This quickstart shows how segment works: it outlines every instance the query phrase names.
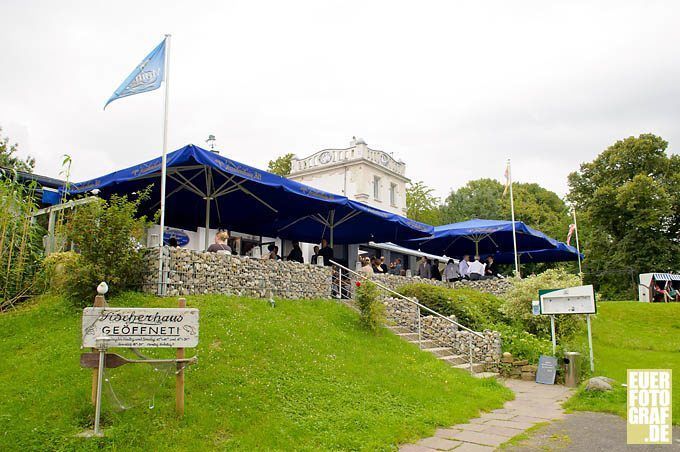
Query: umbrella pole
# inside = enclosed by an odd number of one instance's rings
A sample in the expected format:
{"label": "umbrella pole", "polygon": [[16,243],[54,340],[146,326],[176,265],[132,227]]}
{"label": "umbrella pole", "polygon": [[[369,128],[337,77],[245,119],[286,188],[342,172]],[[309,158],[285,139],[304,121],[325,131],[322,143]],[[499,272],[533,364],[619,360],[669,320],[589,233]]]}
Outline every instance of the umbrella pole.
{"label": "umbrella pole", "polygon": [[475,240],[475,256],[479,256],[479,240]]}
{"label": "umbrella pole", "polygon": [[334,220],[334,215],[335,211],[331,210],[329,214],[330,224],[330,247],[333,248],[334,244],[334,225],[335,227]]}
{"label": "umbrella pole", "polygon": [[205,245],[204,247],[206,252],[209,246],[208,240],[209,242],[209,237],[210,229],[209,231],[210,223],[210,197],[206,197],[206,209],[205,213],[206,219],[204,241],[205,241]]}

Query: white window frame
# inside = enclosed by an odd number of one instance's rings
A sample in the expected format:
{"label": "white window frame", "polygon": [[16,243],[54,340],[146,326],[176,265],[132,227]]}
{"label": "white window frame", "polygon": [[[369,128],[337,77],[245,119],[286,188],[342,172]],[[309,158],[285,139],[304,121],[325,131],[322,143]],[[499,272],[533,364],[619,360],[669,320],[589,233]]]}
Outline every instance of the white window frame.
{"label": "white window frame", "polygon": [[396,207],[397,203],[397,196],[396,192],[397,188],[397,184],[393,183],[390,183],[390,192],[389,190],[390,202],[391,206]]}
{"label": "white window frame", "polygon": [[379,176],[375,175],[373,177],[373,186],[374,184],[373,190],[374,198],[376,201],[380,201],[380,185],[381,179]]}

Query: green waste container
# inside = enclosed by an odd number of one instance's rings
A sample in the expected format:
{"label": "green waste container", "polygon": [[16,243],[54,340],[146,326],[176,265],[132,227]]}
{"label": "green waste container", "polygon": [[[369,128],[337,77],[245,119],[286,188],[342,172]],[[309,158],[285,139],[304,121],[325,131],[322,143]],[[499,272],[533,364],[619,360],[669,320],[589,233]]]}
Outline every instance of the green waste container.
{"label": "green waste container", "polygon": [[565,386],[570,387],[577,387],[579,383],[580,365],[581,358],[581,354],[577,352],[565,352],[564,357]]}

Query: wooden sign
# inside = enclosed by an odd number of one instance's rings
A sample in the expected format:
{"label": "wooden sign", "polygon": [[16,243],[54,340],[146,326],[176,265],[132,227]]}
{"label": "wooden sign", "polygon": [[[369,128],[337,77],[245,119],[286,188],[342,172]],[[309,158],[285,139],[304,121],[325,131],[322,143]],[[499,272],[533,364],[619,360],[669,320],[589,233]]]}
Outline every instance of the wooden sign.
{"label": "wooden sign", "polygon": [[547,290],[539,290],[540,312],[543,315],[568,314],[596,314],[596,307],[594,291],[592,285],[586,285],[561,289]]}
{"label": "wooden sign", "polygon": [[536,374],[536,383],[547,384],[554,385],[557,371],[557,358],[549,356],[541,355],[539,359],[539,362]]}
{"label": "wooden sign", "polygon": [[123,308],[101,307],[88,307],[83,310],[82,325],[82,347],[97,347],[96,338],[107,337],[107,347],[156,348],[187,348],[196,347],[198,343],[199,321],[199,310],[194,308]]}

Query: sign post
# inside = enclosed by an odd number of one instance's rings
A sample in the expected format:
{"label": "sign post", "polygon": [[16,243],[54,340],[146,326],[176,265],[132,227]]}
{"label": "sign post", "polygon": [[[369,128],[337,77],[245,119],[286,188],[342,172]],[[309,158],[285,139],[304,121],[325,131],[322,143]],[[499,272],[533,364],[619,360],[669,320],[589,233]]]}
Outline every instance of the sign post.
{"label": "sign post", "polygon": [[[199,330],[199,309],[186,307],[186,299],[179,298],[178,308],[142,308],[108,307],[104,298],[106,287],[99,290],[93,307],[84,308],[82,319],[82,347],[92,347],[92,353],[81,354],[81,367],[93,368],[92,385],[92,401],[95,405],[95,415],[94,436],[101,436],[100,422],[102,397],[102,383],[105,368],[114,368],[125,364],[150,363],[169,363],[176,365],[176,411],[179,416],[184,415],[184,391],[185,381],[184,366],[198,362],[196,357],[185,359],[185,348],[197,347]],[[107,349],[114,347],[137,348],[176,348],[176,359],[128,359],[114,353],[107,353]]]}
{"label": "sign post", "polygon": [[556,351],[556,341],[554,315],[561,314],[586,314],[589,348],[590,366],[591,372],[594,372],[594,358],[592,340],[592,333],[590,317],[591,314],[596,314],[596,303],[593,285],[584,285],[560,289],[540,290],[539,295],[540,315],[551,315],[551,331],[553,346],[553,356]]}
{"label": "sign post", "polygon": [[[185,358],[185,351],[183,347],[181,348],[177,348],[176,357],[178,361],[176,365],[177,366],[176,379],[176,413],[182,418],[184,414],[184,369],[185,363],[180,361]],[[180,298],[177,306],[181,309],[186,308],[186,298]]]}

